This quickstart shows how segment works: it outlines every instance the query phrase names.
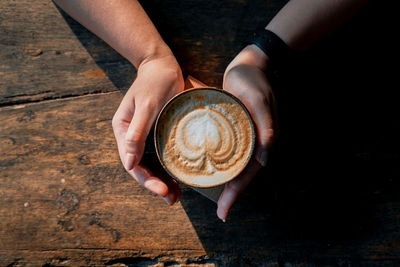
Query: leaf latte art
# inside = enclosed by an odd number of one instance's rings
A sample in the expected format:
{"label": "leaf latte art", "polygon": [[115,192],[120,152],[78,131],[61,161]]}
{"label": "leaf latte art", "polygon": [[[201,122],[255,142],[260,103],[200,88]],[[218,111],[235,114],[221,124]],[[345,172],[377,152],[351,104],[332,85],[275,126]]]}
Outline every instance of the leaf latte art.
{"label": "leaf latte art", "polygon": [[254,132],[249,116],[240,104],[232,98],[216,89],[205,91],[197,89],[190,92],[185,92],[166,107],[159,119],[160,127],[157,127],[156,134],[159,138],[158,147],[164,167],[176,178],[191,185],[207,187],[217,183],[222,183],[236,176],[246,165],[253,148]]}
{"label": "leaf latte art", "polygon": [[208,174],[214,173],[218,170],[225,170],[235,163],[240,153],[237,149],[239,144],[237,140],[238,131],[235,126],[233,121],[219,110],[208,107],[192,111],[180,120],[175,128],[175,138],[170,140],[176,144],[171,144],[182,166],[189,166],[188,170],[195,172],[202,170]]}

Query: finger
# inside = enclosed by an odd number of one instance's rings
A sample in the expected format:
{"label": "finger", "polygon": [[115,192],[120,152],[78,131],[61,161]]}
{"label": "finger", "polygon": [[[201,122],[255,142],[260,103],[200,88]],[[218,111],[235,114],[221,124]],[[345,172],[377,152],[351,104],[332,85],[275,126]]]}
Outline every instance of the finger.
{"label": "finger", "polygon": [[180,200],[182,194],[178,184],[175,180],[170,180],[170,182],[169,187],[172,190],[169,190],[168,194],[163,199],[170,205],[172,205]]}
{"label": "finger", "polygon": [[181,193],[178,184],[173,182],[174,181],[163,180],[155,176],[147,169],[142,166],[138,165],[129,172],[129,173],[138,183],[152,192],[161,196],[169,205],[173,205],[177,201],[178,201]]}
{"label": "finger", "polygon": [[138,183],[148,189],[152,192],[161,196],[164,197],[168,194],[169,189],[167,185],[167,184],[157,177],[153,176],[153,175],[150,171],[143,167],[139,165],[138,165],[130,171],[129,172],[135,179]]}
{"label": "finger", "polygon": [[249,111],[256,125],[257,134],[257,138],[258,144],[255,153],[255,158],[261,165],[265,167],[267,163],[268,154],[268,150],[272,144],[274,135],[273,121],[271,117],[271,114],[269,106],[263,102],[263,99],[259,99],[252,104],[254,105],[250,105]]}
{"label": "finger", "polygon": [[136,108],[132,120],[129,125],[125,138],[125,149],[126,153],[124,163],[125,168],[129,171],[135,167],[140,161],[144,151],[145,141],[150,130],[156,117],[157,111],[155,105],[149,104],[136,104]]}
{"label": "finger", "polygon": [[267,162],[268,154],[268,150],[272,144],[274,135],[274,127],[272,118],[270,108],[266,101],[265,96],[259,91],[252,90],[254,91],[249,92],[253,95],[249,96],[243,96],[239,94],[237,98],[241,99],[244,104],[247,108],[255,124],[257,135],[257,144],[255,152],[255,158],[262,166],[266,166]]}
{"label": "finger", "polygon": [[112,120],[112,126],[116,141],[117,142],[118,150],[122,163],[126,162],[125,161],[126,150],[125,145],[125,137],[134,113],[135,107],[133,97],[129,97],[130,95],[128,90],[128,92],[123,99],[120,104]]}
{"label": "finger", "polygon": [[[159,195],[170,205],[171,205],[180,200],[181,194],[182,194],[180,189],[178,183],[170,178],[161,179],[155,176],[146,168],[138,164],[136,167],[128,172],[137,182],[152,192]],[[124,140],[125,135],[123,130],[120,131],[118,127],[114,129],[114,133],[116,137],[117,141],[118,149],[122,160],[125,155],[125,149],[124,142],[118,142],[118,140]],[[128,126],[125,127],[128,128]]]}
{"label": "finger", "polygon": [[259,164],[253,160],[250,164],[240,176],[230,182],[226,184],[224,190],[221,195],[218,201],[217,215],[221,220],[225,221],[231,208],[233,204],[241,193],[247,186],[260,168]]}

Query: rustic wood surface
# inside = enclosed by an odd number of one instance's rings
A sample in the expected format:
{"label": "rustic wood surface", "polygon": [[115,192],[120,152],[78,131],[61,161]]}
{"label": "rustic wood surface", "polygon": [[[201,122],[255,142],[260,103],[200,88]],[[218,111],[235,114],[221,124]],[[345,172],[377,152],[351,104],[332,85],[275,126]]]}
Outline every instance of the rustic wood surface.
{"label": "rustic wood surface", "polygon": [[[90,265],[139,266],[375,266],[400,264],[400,141],[399,107],[394,92],[397,88],[396,73],[389,63],[395,62],[397,42],[382,38],[371,38],[371,32],[380,32],[382,37],[394,35],[394,7],[370,5],[344,29],[325,41],[291,67],[271,77],[279,101],[281,134],[270,158],[269,166],[258,175],[235,205],[226,223],[217,220],[215,204],[192,190],[184,187],[182,201],[171,207],[138,185],[124,170],[119,160],[111,127],[111,119],[125,91],[135,78],[136,72],[131,65],[103,42],[86,30],[47,0],[30,3],[20,0],[0,1],[0,266],[67,266]],[[241,47],[244,39],[259,24],[265,24],[287,1],[171,1],[144,1],[143,5],[178,58],[185,74],[190,74],[210,85],[220,87],[224,68]],[[144,159],[155,171],[162,172],[155,158],[150,136]],[[370,51],[379,51],[379,55],[372,56]]]}

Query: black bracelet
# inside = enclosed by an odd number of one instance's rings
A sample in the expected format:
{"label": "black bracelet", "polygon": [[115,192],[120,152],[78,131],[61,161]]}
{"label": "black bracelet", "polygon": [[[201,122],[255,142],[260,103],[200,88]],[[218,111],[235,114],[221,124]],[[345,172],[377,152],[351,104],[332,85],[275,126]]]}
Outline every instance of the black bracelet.
{"label": "black bracelet", "polygon": [[250,39],[248,40],[247,45],[252,44],[256,45],[258,47],[268,56],[270,60],[271,66],[275,66],[275,67],[283,65],[289,61],[294,57],[295,52],[288,47],[286,43],[273,32],[265,29],[260,29],[253,33]]}

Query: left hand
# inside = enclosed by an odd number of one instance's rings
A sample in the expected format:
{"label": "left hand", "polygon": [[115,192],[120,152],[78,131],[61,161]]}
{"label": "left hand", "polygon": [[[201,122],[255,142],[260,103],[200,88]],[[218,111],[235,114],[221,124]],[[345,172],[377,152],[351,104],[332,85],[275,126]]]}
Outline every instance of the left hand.
{"label": "left hand", "polygon": [[142,164],[141,160],[144,152],[145,142],[158,114],[166,102],[175,95],[183,90],[184,83],[180,67],[172,53],[165,56],[155,57],[145,61],[139,66],[137,77],[123,99],[113,118],[112,123],[120,157],[123,164],[128,173],[140,184],[152,192],[161,196],[170,206],[179,200],[181,193],[178,183],[170,177],[158,177],[153,174],[150,169]]}
{"label": "left hand", "polygon": [[274,127],[275,121],[273,117],[276,113],[274,97],[271,86],[265,74],[268,63],[268,56],[255,45],[249,45],[240,52],[228,66],[224,75],[223,89],[228,91],[240,99],[247,108],[255,124],[257,132],[257,137],[255,151],[255,160],[252,158],[245,170],[239,177],[226,184],[225,188],[219,199],[218,204],[217,214],[220,219],[224,221],[227,217],[230,209],[239,195],[246,187],[262,166],[266,166],[268,151],[273,141],[274,135]]}

